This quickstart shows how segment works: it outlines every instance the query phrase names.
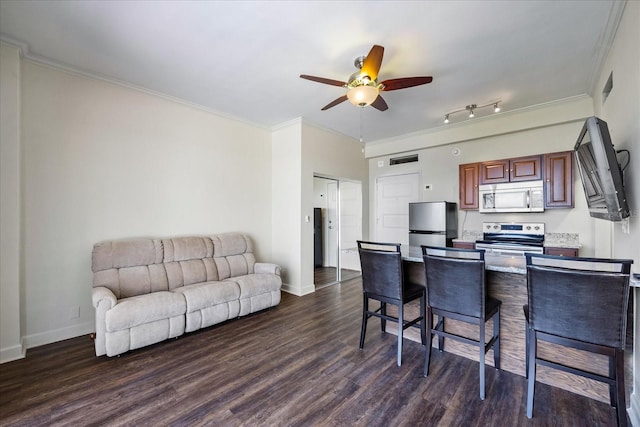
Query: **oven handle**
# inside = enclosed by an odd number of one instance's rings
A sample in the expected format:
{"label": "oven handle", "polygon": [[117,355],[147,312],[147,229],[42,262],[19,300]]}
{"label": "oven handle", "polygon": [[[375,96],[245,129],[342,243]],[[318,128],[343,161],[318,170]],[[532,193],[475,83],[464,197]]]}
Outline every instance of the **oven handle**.
{"label": "oven handle", "polygon": [[491,245],[476,244],[476,249],[483,249],[488,252],[492,252],[497,254],[514,255],[518,255],[522,256],[526,252],[536,253],[543,254],[545,249],[541,248],[528,248],[525,252],[525,250],[496,248]]}

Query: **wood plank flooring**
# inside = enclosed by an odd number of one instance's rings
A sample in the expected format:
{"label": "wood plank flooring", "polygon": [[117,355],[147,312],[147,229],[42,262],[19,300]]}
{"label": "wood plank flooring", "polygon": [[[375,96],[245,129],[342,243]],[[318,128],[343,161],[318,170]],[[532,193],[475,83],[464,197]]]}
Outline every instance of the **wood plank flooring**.
{"label": "wood plank flooring", "polygon": [[511,373],[487,368],[487,398],[482,402],[478,395],[478,363],[449,353],[433,353],[429,378],[422,378],[424,350],[420,344],[405,339],[402,367],[396,367],[396,336],[381,333],[377,321],[370,322],[364,351],[358,349],[361,309],[361,279],[354,279],[301,297],[284,294],[280,306],[113,358],[95,357],[92,340],[85,336],[28,350],[26,359],[0,365],[0,426],[62,425],[199,426],[490,426],[615,426],[615,410],[606,404],[543,384],[537,384],[534,419],[526,419],[526,379]]}

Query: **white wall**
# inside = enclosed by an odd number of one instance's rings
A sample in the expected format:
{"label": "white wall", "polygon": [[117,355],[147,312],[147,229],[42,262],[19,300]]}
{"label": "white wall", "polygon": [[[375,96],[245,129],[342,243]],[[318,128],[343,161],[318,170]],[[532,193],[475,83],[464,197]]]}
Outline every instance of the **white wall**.
{"label": "white wall", "polygon": [[313,292],[313,283],[303,286],[301,275],[301,225],[303,218],[301,210],[301,169],[302,159],[301,122],[297,120],[272,132],[272,211],[273,261],[279,264],[283,269],[283,290],[296,295],[302,295]]}
{"label": "white wall", "polygon": [[[314,174],[346,180],[362,182],[363,206],[363,237],[367,234],[369,213],[367,209],[368,203],[368,168],[361,145],[358,140],[320,128],[307,123],[303,123],[302,132],[303,149],[302,164],[302,216],[308,215],[313,219],[313,193]],[[313,222],[304,222],[302,231],[302,283],[313,284]],[[357,113],[357,109],[353,109],[354,117]]]}
{"label": "white wall", "polygon": [[254,238],[258,260],[271,260],[271,155],[270,132],[262,129],[142,92],[25,61],[22,65],[22,139],[23,240],[25,330],[27,348],[93,331],[93,309],[91,305],[91,248],[97,241],[138,236],[166,236],[241,231],[246,232]]}
{"label": "white wall", "polygon": [[21,331],[21,318],[22,308],[20,290],[20,183],[20,59],[19,50],[5,44],[0,44],[0,122],[0,287],[0,363],[23,357],[24,353]]}

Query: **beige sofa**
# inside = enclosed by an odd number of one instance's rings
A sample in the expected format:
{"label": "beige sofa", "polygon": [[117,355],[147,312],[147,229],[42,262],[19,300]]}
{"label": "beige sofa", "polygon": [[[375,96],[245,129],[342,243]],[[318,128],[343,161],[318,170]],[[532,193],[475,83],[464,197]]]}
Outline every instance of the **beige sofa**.
{"label": "beige sofa", "polygon": [[144,238],[101,242],[94,245],[92,256],[93,284],[92,297],[96,319],[95,350],[97,356],[104,355],[113,356],[235,318],[278,305],[281,297],[280,267],[274,264],[256,262],[251,241],[248,236],[240,233],[227,233],[210,236],[184,237],[161,239]]}

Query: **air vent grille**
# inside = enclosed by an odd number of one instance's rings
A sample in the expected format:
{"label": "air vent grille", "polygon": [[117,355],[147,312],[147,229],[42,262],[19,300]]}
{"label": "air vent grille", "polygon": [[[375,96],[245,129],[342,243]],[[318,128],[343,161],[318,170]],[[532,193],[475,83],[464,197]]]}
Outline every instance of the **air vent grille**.
{"label": "air vent grille", "polygon": [[390,165],[396,165],[415,162],[418,162],[418,154],[414,154],[414,155],[405,156],[401,157],[393,158],[390,159]]}

